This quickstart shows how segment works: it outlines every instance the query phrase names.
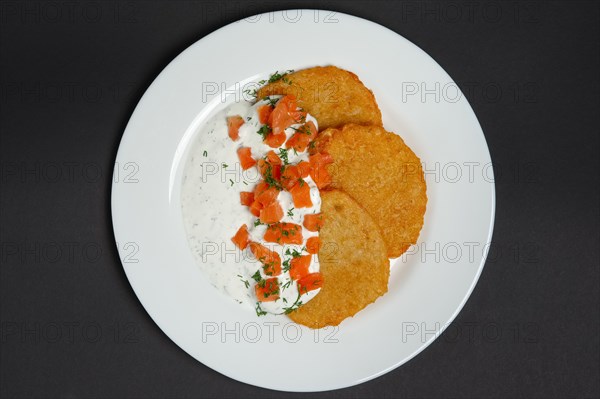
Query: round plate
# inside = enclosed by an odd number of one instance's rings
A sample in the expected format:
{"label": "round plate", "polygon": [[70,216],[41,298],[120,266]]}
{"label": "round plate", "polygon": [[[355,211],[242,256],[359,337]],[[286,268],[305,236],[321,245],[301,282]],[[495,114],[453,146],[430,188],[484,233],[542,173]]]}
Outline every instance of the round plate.
{"label": "round plate", "polygon": [[[324,10],[292,10],[259,15],[230,24],[200,40],[174,59],[150,86],[133,113],[120,144],[112,189],[112,209],[115,234],[125,272],[138,298],[155,322],[175,343],[200,362],[236,380],[267,388],[289,391],[318,391],[347,387],[377,377],[405,363],[432,342],[456,316],[473,290],[484,264],[493,228],[495,197],[490,156],[481,127],[463,94],[439,65],[418,47],[386,28],[360,18]],[[294,324],[285,316],[258,317],[215,289],[196,265],[186,239],[180,205],[181,178],[187,150],[202,125],[213,112],[231,101],[243,101],[243,88],[273,72],[329,64],[353,71],[376,96],[386,129],[400,134],[423,162],[427,182],[428,206],[419,242],[400,258],[393,260],[388,293],[340,326],[313,330]]]}

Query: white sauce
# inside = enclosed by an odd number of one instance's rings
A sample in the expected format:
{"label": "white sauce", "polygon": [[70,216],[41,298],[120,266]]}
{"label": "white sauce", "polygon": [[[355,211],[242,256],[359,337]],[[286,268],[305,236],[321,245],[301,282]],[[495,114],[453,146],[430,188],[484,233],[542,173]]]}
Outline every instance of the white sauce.
{"label": "white sauce", "polygon": [[[287,250],[301,252],[303,245],[265,243],[263,236],[266,230],[266,225],[253,226],[256,218],[240,201],[239,192],[252,191],[261,178],[256,166],[245,171],[241,168],[236,150],[241,147],[251,147],[253,158],[257,160],[265,156],[269,150],[279,151],[263,143],[261,135],[257,133],[261,126],[257,112],[258,107],[269,102],[264,100],[253,104],[246,102],[235,103],[218,113],[206,123],[193,142],[184,170],[181,196],[183,217],[189,244],[197,263],[212,283],[216,287],[240,303],[249,305],[256,309],[255,280],[251,277],[259,270],[263,278],[270,278],[263,273],[262,264],[255,259],[249,248],[240,251],[231,240],[241,225],[247,224],[251,241],[257,242],[278,253],[282,263],[282,274],[278,276],[280,298],[275,301],[260,303],[260,309],[279,315],[299,301],[304,304],[318,293],[319,289],[309,291],[298,297],[298,289],[288,272],[284,272],[283,262],[292,257],[285,254]],[[310,176],[304,179],[309,186],[313,207],[293,209],[291,217],[287,212],[294,207],[291,195],[288,191],[280,191],[278,199],[284,213],[282,221],[301,225],[304,244],[309,237],[319,235],[303,227],[304,214],[320,213],[321,200],[318,189]],[[239,129],[239,139],[234,142],[229,138],[226,117],[241,115],[245,122]],[[296,164],[301,161],[308,161],[307,151],[295,154],[291,148],[288,152],[289,164]],[[314,254],[309,269],[309,273],[319,272],[318,256]],[[287,138],[294,134],[298,124],[285,130]],[[305,121],[311,121],[317,126],[317,121],[308,114]],[[270,96],[275,99],[281,96]],[[308,254],[305,250],[302,255]]]}

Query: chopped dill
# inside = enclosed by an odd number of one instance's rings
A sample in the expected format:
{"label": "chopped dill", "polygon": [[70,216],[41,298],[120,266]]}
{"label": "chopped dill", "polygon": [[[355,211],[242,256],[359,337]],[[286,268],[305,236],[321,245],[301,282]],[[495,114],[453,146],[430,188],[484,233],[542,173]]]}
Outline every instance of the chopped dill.
{"label": "chopped dill", "polygon": [[288,165],[289,163],[288,154],[288,150],[283,148],[280,148],[279,151],[279,156],[283,161],[285,165]]}
{"label": "chopped dill", "polygon": [[256,305],[255,310],[258,317],[267,315],[267,312],[263,310],[262,309],[259,302],[256,302]]}
{"label": "chopped dill", "polygon": [[268,187],[274,187],[281,191],[283,189],[281,185],[272,175],[272,167],[269,163],[266,169],[264,178],[265,182],[270,186]]}
{"label": "chopped dill", "polygon": [[295,301],[291,306],[282,308],[284,309],[283,315],[284,314],[288,314],[297,309],[302,305],[302,301],[300,301],[301,295],[299,292],[298,296]]}
{"label": "chopped dill", "polygon": [[267,96],[262,99],[268,101],[269,105],[273,108],[274,108],[279,100],[280,99],[274,98],[272,98],[268,96]]}
{"label": "chopped dill", "polygon": [[250,284],[249,284],[248,280],[244,279],[243,276],[242,276],[238,274],[239,275],[237,275],[244,284],[246,288],[249,288]]}
{"label": "chopped dill", "polygon": [[273,83],[279,80],[283,80],[286,83],[291,84],[291,82],[286,76],[290,73],[294,72],[295,71],[290,69],[282,73],[280,73],[277,71],[270,76],[268,80],[268,83]]}
{"label": "chopped dill", "polygon": [[263,140],[265,140],[268,135],[271,131],[272,130],[269,126],[265,124],[256,132],[263,137]]}
{"label": "chopped dill", "polygon": [[[244,93],[251,97],[257,98],[257,90],[255,89],[246,89],[242,92]],[[259,83],[260,85],[260,82]]]}
{"label": "chopped dill", "polygon": [[289,271],[291,267],[291,262],[290,264],[291,259],[288,259],[282,262],[283,270],[283,272],[287,272]]}
{"label": "chopped dill", "polygon": [[[286,250],[285,255],[291,256],[294,258],[296,258],[302,256],[301,252],[299,252],[295,249],[294,248],[291,252],[289,248],[287,249]],[[304,248],[303,249],[304,251]]]}

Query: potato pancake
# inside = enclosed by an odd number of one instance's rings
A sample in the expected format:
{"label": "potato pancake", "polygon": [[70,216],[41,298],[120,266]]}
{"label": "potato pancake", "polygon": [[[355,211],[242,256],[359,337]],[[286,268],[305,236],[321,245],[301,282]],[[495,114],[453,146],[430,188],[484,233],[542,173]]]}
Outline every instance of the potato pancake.
{"label": "potato pancake", "polygon": [[322,246],[319,252],[320,272],[325,282],[318,295],[298,309],[290,313],[289,317],[296,322],[312,328],[318,328],[337,325],[345,319],[354,315],[388,291],[389,261],[387,256],[385,243],[377,226],[367,212],[346,194],[338,190],[321,191],[322,199],[321,211],[324,217],[324,224],[320,231]]}
{"label": "potato pancake", "polygon": [[356,75],[348,71],[332,66],[310,68],[287,74],[282,78],[259,89],[257,95],[258,99],[273,95],[285,95],[292,94],[298,99],[298,105],[318,120],[320,131],[330,127],[338,127],[348,123],[382,125],[381,114],[373,94],[359,79]]}
{"label": "potato pancake", "polygon": [[331,187],[345,192],[366,210],[380,228],[387,247],[387,255],[392,258],[398,257],[417,241],[422,227],[427,203],[426,185],[420,160],[398,135],[386,131],[383,127],[348,124],[339,129],[328,129],[320,133],[316,141],[316,151],[330,153],[334,162],[326,167],[332,179]]}

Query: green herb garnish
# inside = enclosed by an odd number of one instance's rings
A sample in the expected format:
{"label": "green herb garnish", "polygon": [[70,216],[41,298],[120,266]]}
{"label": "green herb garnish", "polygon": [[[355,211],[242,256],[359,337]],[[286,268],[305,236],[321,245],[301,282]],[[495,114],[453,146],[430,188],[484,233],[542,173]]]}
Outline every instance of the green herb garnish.
{"label": "green herb garnish", "polygon": [[258,135],[259,133],[263,138],[264,141],[268,135],[272,130],[269,126],[265,124],[257,131]]}
{"label": "green herb garnish", "polygon": [[270,186],[268,187],[274,187],[281,191],[283,189],[279,182],[272,176],[272,167],[269,163],[266,169],[264,177],[265,182]]}
{"label": "green herb garnish", "polygon": [[294,248],[291,252],[289,248],[287,249],[286,250],[285,255],[292,256],[294,258],[296,258],[302,256],[301,252],[299,252],[295,249]]}
{"label": "green herb garnish", "polygon": [[288,272],[290,270],[291,266],[290,262],[291,260],[292,259],[288,259],[282,262],[283,269],[282,267],[283,272]]}
{"label": "green herb garnish", "polygon": [[259,302],[256,302],[256,305],[255,310],[258,317],[263,316],[267,314],[267,312],[263,310],[262,309]]}
{"label": "green herb garnish", "polygon": [[284,314],[288,314],[297,309],[302,305],[302,302],[300,301],[301,295],[299,292],[298,296],[295,301],[291,306],[282,308],[284,309],[283,315]]}
{"label": "green herb garnish", "polygon": [[288,155],[288,150],[283,148],[280,148],[279,151],[279,156],[283,161],[285,165],[287,165],[289,164]]}
{"label": "green herb garnish", "polygon": [[269,79],[268,78],[268,83],[272,83],[278,81],[278,80],[282,80],[286,83],[291,84],[291,82],[288,78],[284,79],[283,78],[290,73],[294,72],[294,70],[288,70],[280,74],[278,71],[277,71],[271,75]]}
{"label": "green herb garnish", "polygon": [[243,276],[239,275],[237,275],[244,284],[246,288],[249,288],[250,284],[248,281],[249,280],[244,279]]}
{"label": "green herb garnish", "polygon": [[[282,287],[282,292],[285,289],[290,287],[292,281],[290,280],[288,280]],[[286,300],[285,302],[287,302]]]}
{"label": "green herb garnish", "polygon": [[[270,280],[267,289],[269,290],[265,292],[263,292],[264,297],[267,298],[272,295],[276,295],[279,294],[279,288],[278,283],[272,280]],[[262,286],[260,287],[265,289],[266,285],[266,284]]]}
{"label": "green herb garnish", "polygon": [[272,98],[268,96],[267,96],[262,99],[268,101],[269,105],[273,108],[274,108],[279,100],[279,99],[276,98]]}
{"label": "green herb garnish", "polygon": [[[257,96],[257,90],[255,89],[246,89],[242,92],[252,97],[256,98]],[[258,83],[262,85],[260,82]]]}

